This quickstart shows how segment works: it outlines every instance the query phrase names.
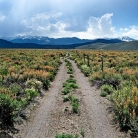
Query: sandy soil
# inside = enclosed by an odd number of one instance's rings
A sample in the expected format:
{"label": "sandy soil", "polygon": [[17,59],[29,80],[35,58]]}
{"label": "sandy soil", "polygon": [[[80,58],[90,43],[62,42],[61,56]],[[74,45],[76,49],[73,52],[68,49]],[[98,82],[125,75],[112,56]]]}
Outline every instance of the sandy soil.
{"label": "sandy soil", "polygon": [[[14,135],[14,138],[54,138],[56,134],[68,133],[71,134],[78,134],[81,138],[80,133],[82,129],[85,133],[85,137],[88,138],[122,138],[127,137],[124,133],[120,133],[115,127],[111,121],[110,115],[107,109],[110,107],[109,102],[99,96],[99,90],[96,89],[96,87],[92,87],[89,82],[87,77],[84,77],[84,76],[73,61],[71,61],[74,69],[75,71],[74,75],[77,81],[77,83],[79,87],[79,89],[75,90],[72,91],[73,96],[80,99],[79,106],[80,112],[81,113],[77,114],[72,113],[71,108],[69,102],[64,103],[63,100],[63,96],[61,93],[62,87],[62,83],[69,77],[67,73],[67,69],[64,62],[63,63],[60,67],[57,75],[55,79],[52,83],[51,87],[44,97],[40,102],[40,105],[32,112],[31,116],[27,122],[22,125],[18,126],[18,128],[20,131],[18,134]],[[68,107],[69,111],[65,112],[65,107]]]}

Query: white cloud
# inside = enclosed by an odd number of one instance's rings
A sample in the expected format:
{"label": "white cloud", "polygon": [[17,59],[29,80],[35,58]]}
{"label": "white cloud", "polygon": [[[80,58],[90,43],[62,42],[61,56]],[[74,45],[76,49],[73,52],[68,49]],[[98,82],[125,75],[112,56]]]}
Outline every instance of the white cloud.
{"label": "white cloud", "polygon": [[22,33],[20,33],[20,35],[22,34],[37,35],[53,37],[57,38],[60,37],[76,37],[90,39],[98,38],[111,37],[127,36],[138,39],[138,28],[137,26],[133,26],[125,28],[120,28],[120,31],[118,32],[116,31],[114,26],[112,24],[112,19],[113,13],[107,13],[100,17],[96,17],[92,16],[87,20],[87,25],[86,30],[82,31],[80,31],[76,29],[75,31],[71,29],[66,29],[70,27],[71,27],[72,24],[70,22],[66,22],[63,17],[64,17],[64,14],[60,12],[52,11],[51,12],[47,12],[39,14],[37,14],[29,18],[25,18],[21,21],[21,25],[25,26],[24,27],[24,29]]}
{"label": "white cloud", "polygon": [[128,28],[124,28],[124,31],[128,31],[129,29]]}
{"label": "white cloud", "polygon": [[131,28],[127,30],[129,31],[122,33],[123,36],[128,36],[134,38],[138,40],[138,26],[132,26],[128,27]]}
{"label": "white cloud", "polygon": [[[96,17],[92,16],[87,20],[87,25],[86,30],[80,31],[78,28],[78,32],[76,28],[76,31],[67,29],[68,28],[72,25],[70,22],[66,22],[62,17],[64,16],[63,13],[54,11],[51,12],[47,12],[39,14],[36,14],[35,16],[28,18],[23,19],[21,22],[21,24],[27,29],[25,29],[27,34],[34,35],[42,35],[52,37],[71,37],[75,36],[81,38],[87,38],[91,39],[101,37],[112,37],[110,36],[114,35],[115,29],[112,24],[112,19],[110,18],[114,15],[112,13],[110,14],[108,13],[100,17]],[[78,27],[79,28],[79,24]],[[77,28],[77,25],[76,26]],[[24,35],[24,32],[23,33]]]}
{"label": "white cloud", "polygon": [[28,28],[32,27],[35,28],[39,26],[45,27],[46,26],[54,22],[57,22],[59,17],[63,16],[62,15],[62,13],[61,12],[57,12],[53,11],[54,12],[47,12],[39,14],[36,14],[35,16],[28,18],[23,19],[21,22],[21,24],[22,24]]}
{"label": "white cloud", "polygon": [[112,20],[111,18],[113,15],[113,13],[108,13],[100,17],[92,17],[94,16],[90,17],[90,18],[88,22],[89,25],[88,30],[89,33],[96,37],[109,37],[113,35],[115,31],[115,26],[114,28],[112,24]]}
{"label": "white cloud", "polygon": [[30,18],[26,18],[21,21],[21,23],[26,29],[27,34],[29,33],[31,35],[41,35],[54,37],[54,36],[56,33],[58,38],[58,34],[64,32],[65,28],[69,25],[68,24],[63,22],[60,18],[62,17],[62,13],[60,12],[53,11],[51,12],[47,12],[39,14],[37,14],[34,16]]}

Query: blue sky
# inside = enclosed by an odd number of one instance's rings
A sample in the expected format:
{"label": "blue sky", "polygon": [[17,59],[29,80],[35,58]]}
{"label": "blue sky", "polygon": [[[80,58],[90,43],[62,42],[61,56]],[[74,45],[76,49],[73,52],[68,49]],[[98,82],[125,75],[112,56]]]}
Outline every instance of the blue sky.
{"label": "blue sky", "polygon": [[0,0],[0,37],[7,37],[20,35],[47,36],[56,38],[63,37],[75,37],[92,39],[96,38],[113,37],[128,36],[133,38],[138,39],[138,0]]}

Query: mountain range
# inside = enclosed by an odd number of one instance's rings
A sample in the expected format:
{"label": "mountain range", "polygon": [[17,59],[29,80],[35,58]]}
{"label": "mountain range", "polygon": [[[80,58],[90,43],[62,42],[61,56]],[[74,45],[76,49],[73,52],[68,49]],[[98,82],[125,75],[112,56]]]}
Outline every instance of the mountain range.
{"label": "mountain range", "polygon": [[73,37],[69,38],[71,37],[61,38],[52,38],[41,36],[16,36],[18,37],[10,38],[4,38],[4,39],[9,41],[13,43],[32,43],[45,45],[44,44],[48,45],[46,44],[51,45],[66,45],[75,44],[84,43],[91,42],[91,40],[85,39],[80,39],[76,37]]}
{"label": "mountain range", "polygon": [[15,36],[17,37],[2,38],[9,41],[13,43],[28,43],[43,44],[58,45],[65,45],[78,44],[90,42],[94,42],[94,43],[98,41],[102,41],[110,43],[121,42],[121,41],[125,41],[129,42],[130,41],[134,41],[134,39],[127,36],[120,37],[116,38],[106,38],[90,39],[80,39],[76,37],[72,37],[60,38],[52,38],[41,36]]}
{"label": "mountain range", "polygon": [[[133,50],[138,50],[138,41],[136,41],[132,38],[126,36],[119,38],[102,38],[90,40],[91,39],[80,39],[76,37],[68,38],[70,37],[64,38],[53,38],[38,36],[17,36],[19,37],[10,38],[6,38],[0,39],[0,48],[31,48],[42,49],[40,48],[47,49],[76,49],[74,48],[83,49],[111,49],[116,50],[114,49],[120,50],[118,49],[125,50],[131,50],[132,46],[133,48]],[[129,48],[128,46],[129,44]]]}

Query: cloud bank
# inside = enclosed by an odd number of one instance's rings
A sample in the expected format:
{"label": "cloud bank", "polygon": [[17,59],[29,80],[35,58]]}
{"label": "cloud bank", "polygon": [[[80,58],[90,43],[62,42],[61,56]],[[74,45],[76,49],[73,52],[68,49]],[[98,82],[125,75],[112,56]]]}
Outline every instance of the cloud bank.
{"label": "cloud bank", "polygon": [[[87,2],[83,0],[69,0],[71,1],[65,0],[40,0],[34,0],[36,1],[28,0],[0,0],[0,37],[4,37],[22,35],[32,35],[47,36],[56,38],[63,37],[74,37],[94,39],[95,38],[112,37],[116,37],[126,35],[134,38],[138,38],[138,26],[131,24],[133,25],[124,28],[122,27],[118,29],[114,24],[114,16],[115,16],[114,12],[109,12],[112,7],[113,10],[115,6],[114,6],[111,1],[107,0],[103,1],[99,0],[88,0]],[[122,0],[121,3],[122,4],[126,3],[126,1]],[[106,5],[108,1],[108,6]]]}
{"label": "cloud bank", "polygon": [[80,24],[81,19],[79,18],[74,21],[70,20],[67,21],[64,17],[65,16],[63,13],[55,11],[50,11],[52,12],[47,12],[39,14],[37,14],[31,17],[22,19],[20,23],[20,25],[24,28],[23,32],[18,33],[21,35],[26,35],[24,34],[31,35],[37,35],[53,37],[71,37],[75,36],[81,38],[87,38],[91,39],[99,37],[111,37],[114,33],[114,31],[115,27],[113,27],[111,18],[113,15],[113,13],[108,13],[100,17],[96,17],[92,16],[85,21],[85,24]]}

